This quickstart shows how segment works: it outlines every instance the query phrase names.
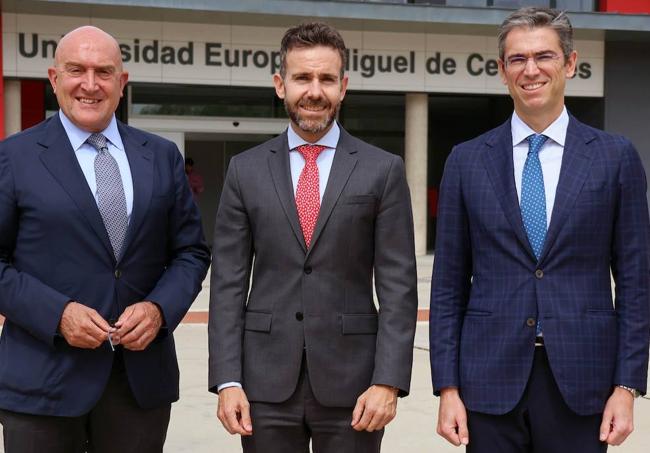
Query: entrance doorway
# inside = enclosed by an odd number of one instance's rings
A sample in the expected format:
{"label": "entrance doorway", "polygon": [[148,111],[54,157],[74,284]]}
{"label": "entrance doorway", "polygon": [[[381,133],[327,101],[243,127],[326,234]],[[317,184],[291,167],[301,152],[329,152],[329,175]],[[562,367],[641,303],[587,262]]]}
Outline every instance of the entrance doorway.
{"label": "entrance doorway", "polygon": [[212,133],[186,133],[185,138],[185,157],[194,160],[194,170],[201,175],[204,185],[204,190],[198,197],[197,204],[201,213],[204,231],[208,244],[212,246],[213,233],[216,213],[228,166],[231,158],[237,154],[270,139],[274,135],[260,134],[234,134]]}

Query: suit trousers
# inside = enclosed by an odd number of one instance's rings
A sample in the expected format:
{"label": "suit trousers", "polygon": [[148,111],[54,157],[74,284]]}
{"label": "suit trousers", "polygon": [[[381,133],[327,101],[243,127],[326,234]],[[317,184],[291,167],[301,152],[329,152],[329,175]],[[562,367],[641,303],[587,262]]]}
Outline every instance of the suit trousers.
{"label": "suit trousers", "polygon": [[138,406],[134,398],[129,385],[121,354],[118,349],[106,388],[94,408],[87,414],[76,417],[48,416],[27,414],[0,410],[0,422],[3,426],[4,444],[5,453],[115,453],[162,453],[170,417],[171,404],[152,409],[143,409]]}
{"label": "suit trousers", "polygon": [[601,453],[607,452],[607,444],[599,441],[599,429],[602,418],[601,414],[582,416],[575,413],[566,405],[552,374],[545,348],[537,345],[530,378],[521,400],[513,410],[503,415],[494,415],[468,411],[469,444],[466,449],[467,453]]}
{"label": "suit trousers", "polygon": [[295,392],[287,401],[280,403],[251,402],[251,413],[253,428],[253,436],[242,436],[243,453],[309,453],[310,438],[313,453],[379,453],[384,430],[372,432],[357,432],[351,426],[353,407],[324,407],[316,399],[311,388],[304,354],[303,356],[301,373]]}

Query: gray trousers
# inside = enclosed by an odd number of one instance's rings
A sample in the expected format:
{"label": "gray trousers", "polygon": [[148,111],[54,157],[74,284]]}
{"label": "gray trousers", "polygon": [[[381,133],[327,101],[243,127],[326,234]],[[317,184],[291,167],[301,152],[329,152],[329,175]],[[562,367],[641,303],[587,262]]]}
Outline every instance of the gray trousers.
{"label": "gray trousers", "polygon": [[243,453],[309,453],[310,438],[313,453],[379,453],[384,430],[373,432],[357,432],[351,426],[353,408],[327,407],[321,405],[314,396],[303,356],[301,375],[294,394],[286,401],[281,403],[273,403],[251,402],[251,413],[253,428],[253,436],[242,436]]}

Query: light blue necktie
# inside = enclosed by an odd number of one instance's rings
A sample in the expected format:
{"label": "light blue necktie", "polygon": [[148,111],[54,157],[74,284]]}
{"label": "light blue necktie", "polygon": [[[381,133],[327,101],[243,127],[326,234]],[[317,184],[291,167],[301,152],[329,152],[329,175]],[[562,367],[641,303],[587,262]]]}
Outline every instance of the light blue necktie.
{"label": "light blue necktie", "polygon": [[[539,260],[544,244],[547,230],[546,203],[543,174],[538,154],[548,137],[540,134],[534,134],[528,137],[529,145],[529,149],[527,158],[525,162],[522,176],[521,195],[521,200],[520,204],[523,222],[528,238],[530,244],[537,259]],[[538,320],[536,331],[538,336],[541,332],[541,326]]]}

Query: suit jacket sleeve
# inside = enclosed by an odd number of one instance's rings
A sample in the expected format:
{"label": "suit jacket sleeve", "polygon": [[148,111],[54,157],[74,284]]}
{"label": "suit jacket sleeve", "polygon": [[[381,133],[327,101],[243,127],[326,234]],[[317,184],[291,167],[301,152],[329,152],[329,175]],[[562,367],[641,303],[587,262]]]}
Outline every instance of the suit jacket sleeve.
{"label": "suit jacket sleeve", "polygon": [[443,387],[459,387],[459,349],[463,315],[469,296],[471,276],[471,255],[468,219],[463,199],[461,175],[458,149],[453,149],[446,163],[440,188],[438,211],[435,257],[431,287],[430,316],[430,361],[434,392],[437,396]]}
{"label": "suit jacket sleeve", "polygon": [[645,393],[647,384],[648,356],[648,349],[650,330],[650,269],[649,262],[650,238],[646,192],[647,188],[646,179],[642,163],[634,147],[626,140],[623,152],[623,159],[619,175],[619,196],[614,234],[612,257],[612,271],[615,282],[615,302],[618,319],[618,352],[614,383],[631,387]]}
{"label": "suit jacket sleeve", "polygon": [[210,258],[209,250],[203,238],[202,226],[199,212],[193,200],[184,170],[184,164],[182,156],[174,144],[169,144],[170,148],[166,156],[173,171],[175,194],[175,202],[169,214],[167,237],[170,260],[164,272],[154,288],[145,299],[156,303],[161,309],[165,322],[164,327],[169,331],[173,331],[181,321],[199,292],[209,264]]}
{"label": "suit jacket sleeve", "polygon": [[252,234],[247,213],[242,200],[237,173],[237,157],[233,157],[229,166],[216,218],[213,245],[213,257],[209,317],[209,390],[216,393],[219,385],[228,382],[242,382],[242,347],[245,309],[248,293],[253,251]]}
{"label": "suit jacket sleeve", "polygon": [[409,393],[413,353],[413,344],[417,314],[417,282],[411,202],[402,159],[396,156],[392,160],[381,199],[379,203],[375,226],[374,252],[375,260],[374,266],[375,284],[379,305],[379,320],[374,369],[372,383],[390,385],[398,388],[400,396],[405,396]]}
{"label": "suit jacket sleeve", "polygon": [[14,176],[11,164],[7,142],[0,143],[0,311],[7,319],[23,328],[37,338],[47,343],[53,343],[63,310],[71,298],[55,290],[27,273],[21,272],[13,266],[13,256],[20,225],[20,221],[14,183]]}

